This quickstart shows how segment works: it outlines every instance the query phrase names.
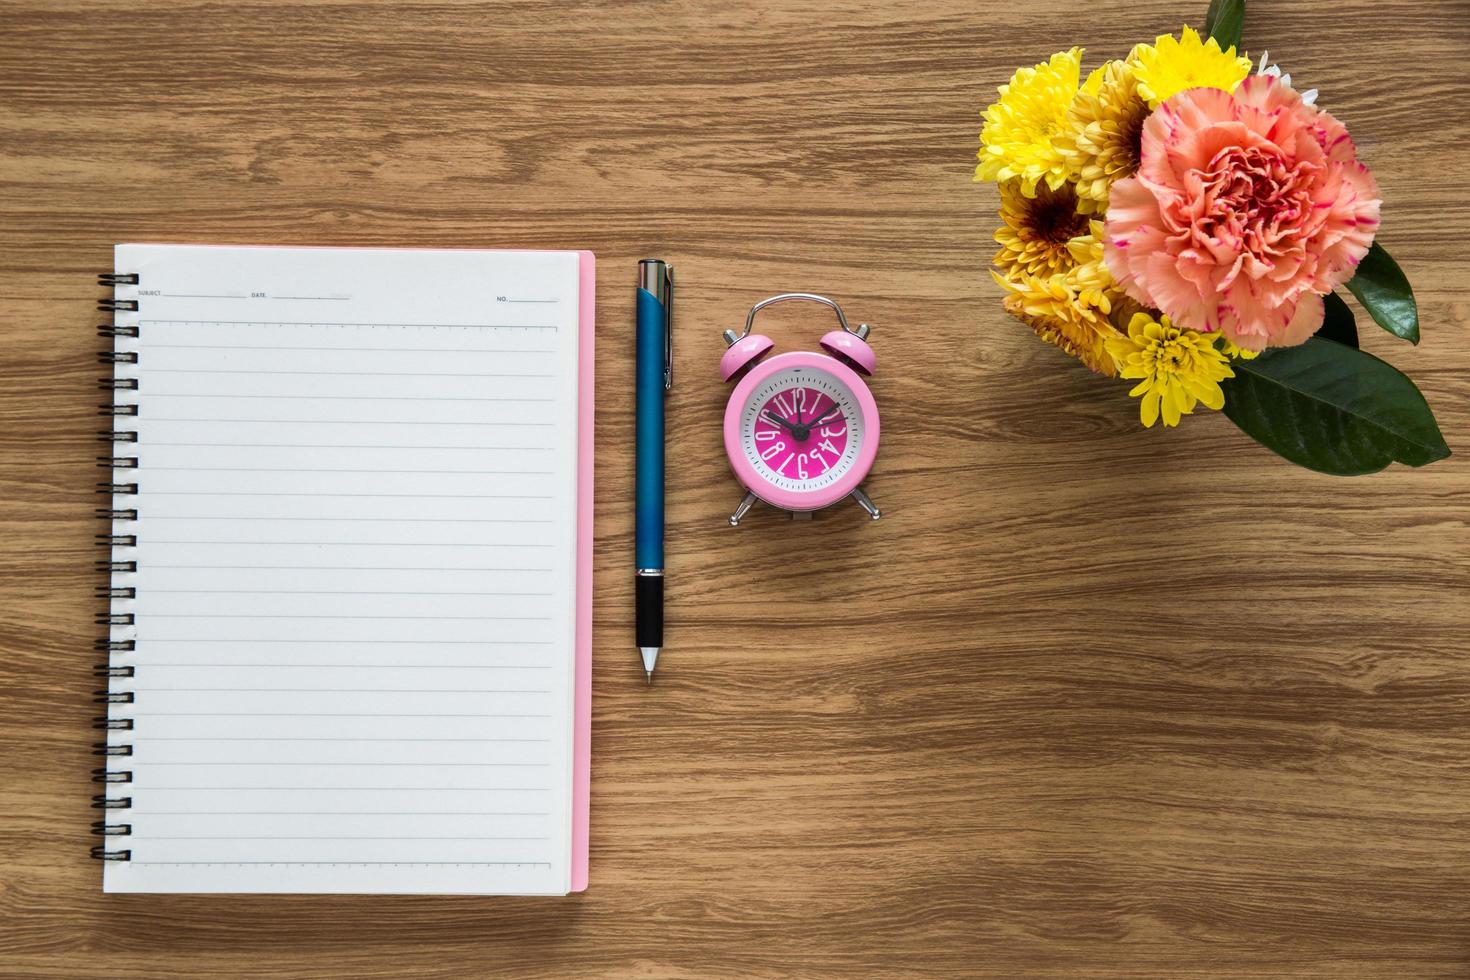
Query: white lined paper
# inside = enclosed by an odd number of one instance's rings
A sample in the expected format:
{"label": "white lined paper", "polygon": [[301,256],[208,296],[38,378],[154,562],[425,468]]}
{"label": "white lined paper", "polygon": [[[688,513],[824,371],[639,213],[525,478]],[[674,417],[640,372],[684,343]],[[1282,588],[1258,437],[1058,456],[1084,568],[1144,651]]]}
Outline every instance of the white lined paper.
{"label": "white lined paper", "polygon": [[[132,831],[108,843],[129,848],[132,860],[106,865],[109,891],[391,891],[565,893],[570,886],[572,687],[574,683],[578,257],[567,253],[118,246],[117,272],[139,272],[141,283],[117,291],[141,306],[117,321],[140,326],[138,338],[118,338],[117,349],[140,355],[116,373],[140,381],[116,400],[140,409],[115,425],[140,436],[116,451],[140,461],[125,477],[139,492],[114,499],[139,517],[115,523],[115,534],[137,534],[137,546],[114,548],[114,561],[137,561],[137,571],[113,576],[137,598],[114,600],[113,612],[136,617],[112,633],[137,645],[113,660],[136,669],[110,686],[135,695],[111,714],[134,719],[133,730],[108,732],[110,744],[132,746],[109,767],[133,772],[132,783],[108,788],[134,805],[106,814]],[[517,294],[545,300],[511,304]]]}

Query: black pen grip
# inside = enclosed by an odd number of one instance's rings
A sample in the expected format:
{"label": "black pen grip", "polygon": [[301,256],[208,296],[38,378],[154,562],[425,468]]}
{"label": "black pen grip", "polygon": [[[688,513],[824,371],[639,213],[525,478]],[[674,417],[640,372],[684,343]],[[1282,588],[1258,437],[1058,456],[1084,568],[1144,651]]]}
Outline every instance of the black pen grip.
{"label": "black pen grip", "polygon": [[663,614],[664,586],[663,576],[637,575],[635,585],[635,624],[636,646],[641,647],[662,647],[664,618]]}

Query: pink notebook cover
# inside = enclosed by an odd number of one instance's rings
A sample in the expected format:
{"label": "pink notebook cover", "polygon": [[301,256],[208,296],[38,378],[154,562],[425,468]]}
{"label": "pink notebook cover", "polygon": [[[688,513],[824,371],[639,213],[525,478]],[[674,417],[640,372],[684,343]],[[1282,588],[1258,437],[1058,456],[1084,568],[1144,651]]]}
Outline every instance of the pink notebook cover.
{"label": "pink notebook cover", "polygon": [[[573,710],[573,745],[570,892],[585,891],[588,885],[592,676],[592,612],[594,517],[595,373],[595,255],[589,250],[578,250],[579,280],[578,419],[576,603]],[[250,245],[233,247],[267,247]]]}
{"label": "pink notebook cover", "polygon": [[579,429],[577,531],[578,548],[576,589],[575,668],[573,758],[571,891],[584,891],[588,885],[592,669],[593,503],[595,410],[594,399],[595,377],[594,342],[595,296],[595,257],[591,251],[580,251],[580,259]]}

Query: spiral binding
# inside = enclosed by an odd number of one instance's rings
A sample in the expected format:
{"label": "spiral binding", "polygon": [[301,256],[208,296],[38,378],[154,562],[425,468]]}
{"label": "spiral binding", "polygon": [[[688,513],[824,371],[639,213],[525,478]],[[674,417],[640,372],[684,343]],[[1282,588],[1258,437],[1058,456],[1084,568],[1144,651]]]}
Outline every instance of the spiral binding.
{"label": "spiral binding", "polygon": [[[95,535],[98,546],[108,549],[108,558],[97,562],[97,569],[108,576],[108,584],[97,586],[96,597],[108,604],[106,613],[99,613],[94,621],[108,632],[94,643],[94,650],[107,658],[94,666],[93,675],[107,684],[93,693],[93,700],[106,711],[93,719],[92,728],[105,734],[105,739],[94,743],[91,752],[107,761],[92,771],[92,782],[111,786],[132,782],[133,771],[114,767],[114,760],[133,756],[133,743],[120,741],[114,733],[134,731],[134,718],[117,716],[117,706],[135,703],[135,692],[120,688],[117,682],[136,677],[136,665],[118,662],[119,656],[136,652],[135,587],[138,509],[119,499],[136,496],[139,484],[113,478],[96,484],[97,493],[110,497],[109,506],[97,508],[97,517],[108,522],[108,532]],[[97,466],[110,472],[138,469],[139,459],[121,447],[138,443],[138,431],[124,428],[124,419],[138,416],[139,407],[132,393],[139,391],[140,381],[136,373],[140,353],[129,344],[141,334],[138,324],[115,322],[139,311],[139,301],[118,295],[119,287],[138,286],[141,277],[136,273],[100,273],[98,286],[114,289],[114,296],[98,300],[97,310],[113,314],[114,323],[97,326],[98,335],[111,341],[112,349],[98,354],[97,363],[111,368],[111,376],[99,378],[98,389],[108,393],[98,415],[112,419],[112,426],[97,432],[98,441],[108,446],[107,454],[96,457]],[[130,835],[132,824],[103,819],[93,822],[90,833],[105,840],[91,848],[91,857],[103,861],[131,861],[131,849],[111,847],[111,839]],[[132,798],[105,791],[92,796],[92,808],[105,811],[126,810],[132,806]]]}

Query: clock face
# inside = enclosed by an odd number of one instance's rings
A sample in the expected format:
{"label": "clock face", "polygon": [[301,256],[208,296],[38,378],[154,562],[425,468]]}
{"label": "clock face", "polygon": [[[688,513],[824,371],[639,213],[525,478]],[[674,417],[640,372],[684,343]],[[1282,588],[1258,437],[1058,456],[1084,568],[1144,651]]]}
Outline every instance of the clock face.
{"label": "clock face", "polygon": [[[831,496],[830,492],[860,480],[863,474],[854,472],[864,454],[867,419],[852,384],[835,371],[819,366],[790,366],[770,372],[751,387],[741,403],[739,419],[739,448],[746,470],[783,494]],[[850,380],[862,386],[853,375]]]}

